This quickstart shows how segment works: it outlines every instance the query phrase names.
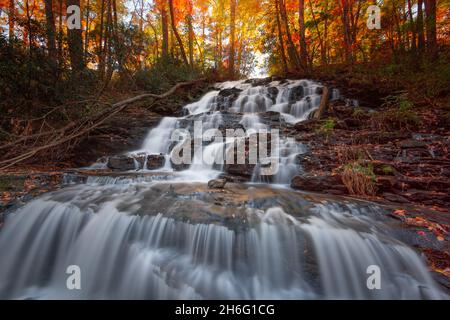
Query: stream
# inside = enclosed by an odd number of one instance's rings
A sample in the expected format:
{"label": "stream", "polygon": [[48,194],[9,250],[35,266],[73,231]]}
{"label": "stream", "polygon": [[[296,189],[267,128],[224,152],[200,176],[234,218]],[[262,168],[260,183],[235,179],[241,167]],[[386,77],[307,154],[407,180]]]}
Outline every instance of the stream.
{"label": "stream", "polygon": [[[115,158],[98,161],[88,168],[93,174],[66,174],[64,188],[39,196],[13,212],[9,212],[4,225],[0,230],[0,298],[7,299],[378,299],[448,299],[427,268],[424,257],[403,242],[401,233],[386,215],[387,211],[377,204],[329,195],[321,195],[292,190],[289,186],[292,178],[302,170],[297,157],[306,151],[306,147],[292,138],[283,136],[283,128],[309,118],[320,105],[322,84],[307,80],[290,80],[266,82],[255,80],[218,83],[198,101],[184,106],[184,117],[164,117],[157,126],[150,129],[140,148]],[[277,148],[278,170],[271,175],[262,174],[265,165],[231,164],[218,162],[240,141],[245,143],[257,131],[279,129],[279,141],[270,148]],[[241,137],[227,137],[222,141],[202,141],[201,148],[192,150],[192,164],[180,165],[172,163],[171,156],[184,139],[174,142],[171,138],[174,131],[182,129],[186,135],[195,131],[195,121],[201,121],[203,129],[240,129],[246,134]],[[79,266],[82,288],[71,290],[67,288],[68,266]],[[373,288],[368,284],[373,268],[379,270],[379,288]],[[227,178],[224,188],[208,188],[208,180]],[[330,91],[330,99],[340,99],[339,91],[334,89]],[[113,160],[121,163],[112,171]]]}

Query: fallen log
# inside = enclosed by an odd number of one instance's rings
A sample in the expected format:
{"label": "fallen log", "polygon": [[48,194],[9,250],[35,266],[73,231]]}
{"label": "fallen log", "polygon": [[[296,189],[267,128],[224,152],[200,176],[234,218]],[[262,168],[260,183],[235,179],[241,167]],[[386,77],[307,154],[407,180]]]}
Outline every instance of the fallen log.
{"label": "fallen log", "polygon": [[[96,128],[114,115],[122,111],[130,104],[145,98],[153,98],[152,106],[157,101],[168,97],[182,87],[188,86],[205,81],[207,78],[201,78],[196,80],[178,83],[164,93],[160,94],[146,93],[123,100],[113,104],[109,107],[96,114],[71,123],[64,127],[53,132],[49,132],[41,133],[42,136],[52,135],[57,135],[48,140],[45,144],[38,146],[33,146],[33,148],[18,155],[8,159],[0,161],[0,170],[2,170],[28,159],[42,151],[50,149],[81,137]],[[13,146],[16,144],[8,144],[8,148]],[[21,138],[21,142],[27,139]]]}

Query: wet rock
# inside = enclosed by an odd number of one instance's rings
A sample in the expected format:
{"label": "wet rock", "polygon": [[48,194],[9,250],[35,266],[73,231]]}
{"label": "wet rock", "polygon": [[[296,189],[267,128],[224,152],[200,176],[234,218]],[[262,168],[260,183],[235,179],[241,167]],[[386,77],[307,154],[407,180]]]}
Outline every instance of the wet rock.
{"label": "wet rock", "polygon": [[290,102],[294,102],[300,100],[304,95],[304,90],[303,86],[296,86],[291,89],[289,93],[289,100]]}
{"label": "wet rock", "polygon": [[392,191],[391,192],[395,191],[396,187],[398,183],[397,179],[393,176],[379,176],[376,178],[377,190],[381,193],[388,191]]}
{"label": "wet rock", "polygon": [[268,87],[267,91],[268,91],[270,97],[275,103],[275,100],[279,92],[278,88],[274,87]]}
{"label": "wet rock", "polygon": [[108,157],[107,167],[113,170],[119,170],[124,171],[131,170],[135,169],[135,165],[134,158],[125,155],[122,155],[118,156]]}
{"label": "wet rock", "polygon": [[171,158],[170,160],[171,166],[175,171],[179,171],[186,170],[190,167],[190,164],[183,164],[185,163],[179,164],[175,164],[172,160]]}
{"label": "wet rock", "polygon": [[236,183],[243,183],[248,181],[248,178],[243,177],[239,176],[237,176],[225,173],[223,173],[219,175],[220,180],[221,179],[226,179],[227,182]]}
{"label": "wet rock", "polygon": [[389,201],[393,202],[402,203],[409,203],[410,201],[404,197],[400,195],[387,192],[386,192],[382,194],[383,198],[384,198]]}
{"label": "wet rock", "polygon": [[253,164],[226,164],[225,167],[225,172],[232,175],[242,176],[243,177],[250,178],[253,174],[254,169],[255,165]]}
{"label": "wet rock", "polygon": [[425,148],[427,144],[425,142],[413,139],[408,139],[404,140],[399,143],[399,147],[403,149],[418,148]]}
{"label": "wet rock", "polygon": [[217,96],[215,100],[215,101],[216,106],[212,109],[215,111],[224,111],[229,109],[237,98],[242,90],[237,88],[229,88],[225,89],[222,89]]}
{"label": "wet rock", "polygon": [[268,77],[264,78],[247,79],[244,83],[249,83],[253,86],[261,86],[268,85],[271,81],[272,83],[272,77]]}
{"label": "wet rock", "polygon": [[219,189],[224,188],[225,184],[226,184],[227,180],[223,178],[219,179],[214,179],[209,181],[208,184],[208,188],[215,189]]}
{"label": "wet rock", "polygon": [[165,162],[165,158],[163,154],[156,154],[152,155],[148,155],[147,158],[147,169],[152,170],[158,169],[164,166]]}
{"label": "wet rock", "polygon": [[313,119],[309,119],[304,121],[299,122],[294,125],[294,129],[297,131],[313,131],[311,130],[315,129],[317,121]]}
{"label": "wet rock", "polygon": [[218,130],[221,131],[223,136],[225,137],[226,135],[226,131],[227,129],[238,130],[240,129],[244,131],[245,133],[245,128],[242,124],[238,123],[223,123],[225,124],[221,124],[218,126]]}
{"label": "wet rock", "polygon": [[[323,92],[324,88],[322,87],[317,87],[316,90],[316,94],[317,94],[321,95]],[[332,91],[331,89],[330,91]]]}
{"label": "wet rock", "polygon": [[328,192],[333,191],[333,193],[340,192],[340,194],[346,194],[347,190],[341,181],[340,176],[336,175],[323,175],[319,176],[307,174],[303,175],[298,175],[294,177],[291,181],[291,188],[298,189],[307,191],[322,192]]}
{"label": "wet rock", "polygon": [[138,169],[142,169],[144,168],[146,155],[144,154],[138,154],[138,155],[134,157],[134,158],[137,163],[139,167]]}
{"label": "wet rock", "polygon": [[222,97],[228,97],[233,96],[237,97],[242,90],[234,87],[233,88],[229,88],[223,89],[220,91],[218,95]]}

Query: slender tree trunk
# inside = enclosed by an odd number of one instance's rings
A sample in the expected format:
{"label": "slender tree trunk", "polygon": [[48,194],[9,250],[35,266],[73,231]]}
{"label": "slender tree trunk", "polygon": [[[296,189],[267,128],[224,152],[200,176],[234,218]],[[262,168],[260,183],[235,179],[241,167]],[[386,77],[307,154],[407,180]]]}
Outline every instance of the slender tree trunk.
{"label": "slender tree trunk", "polygon": [[15,4],[14,0],[9,0],[9,13],[8,18],[9,36],[9,42],[11,46],[13,43],[14,38],[15,22]]}
{"label": "slender tree trunk", "polygon": [[168,22],[167,11],[165,5],[161,8],[161,18],[162,38],[162,56],[163,58],[167,58],[169,54],[169,39]]}
{"label": "slender tree trunk", "polygon": [[104,51],[105,46],[103,45],[104,37],[104,22],[105,4],[105,0],[101,0],[100,17],[100,21],[99,40],[98,49],[99,61],[99,65],[98,67],[100,79],[102,79],[103,80],[105,72],[105,49]]}
{"label": "slender tree trunk", "polygon": [[300,64],[297,52],[291,36],[289,25],[287,14],[285,4],[283,0],[279,0],[279,9],[281,17],[284,23],[287,40],[287,44],[289,59],[291,64],[294,69],[298,69],[300,65]]}
{"label": "slender tree trunk", "polygon": [[288,72],[288,66],[285,51],[284,45],[283,36],[280,19],[279,6],[279,1],[277,0],[275,2],[276,14],[276,18],[278,33],[280,52],[282,58],[283,66],[284,73],[287,74]]}
{"label": "slender tree trunk", "polygon": [[[69,29],[69,27],[67,31],[68,33],[68,43],[71,66],[73,72],[78,72],[84,69],[83,48],[82,29]],[[76,5],[80,8],[80,0],[66,0],[67,7],[72,5]]]}
{"label": "slender tree trunk", "polygon": [[437,43],[436,20],[436,0],[425,0],[426,23],[426,41],[427,49],[432,59],[435,59],[437,56]]}
{"label": "slender tree trunk", "polygon": [[321,56],[322,64],[327,65],[328,63],[329,56],[328,53],[328,43],[327,45],[328,39],[328,20],[329,22],[328,15],[328,1],[329,0],[325,1],[325,7],[324,11],[326,15],[325,14],[324,23],[324,40],[323,38],[324,43],[323,47],[323,51],[321,54]]}
{"label": "slender tree trunk", "polygon": [[193,20],[191,15],[190,14],[187,18],[188,31],[188,35],[189,57],[189,62],[192,68],[193,66],[194,68],[194,32],[193,28],[192,21]]}
{"label": "slender tree trunk", "polygon": [[230,41],[229,62],[229,69],[228,71],[230,78],[233,78],[235,74],[235,27],[236,11],[236,7],[237,5],[236,0],[230,0]]}
{"label": "slender tree trunk", "polygon": [[411,0],[409,0],[407,1],[408,5],[408,13],[410,20],[412,36],[411,45],[411,50],[414,52],[416,52],[417,47],[416,40],[417,42],[416,28],[412,11],[412,5]]}
{"label": "slender tree trunk", "polygon": [[423,51],[425,47],[424,25],[423,14],[423,0],[418,0],[417,22],[418,44],[418,47],[419,51]]}
{"label": "slender tree trunk", "polygon": [[88,51],[89,37],[90,19],[90,0],[87,0],[86,11],[86,27],[85,32],[84,51],[84,58],[86,62],[88,58]]}
{"label": "slender tree trunk", "polygon": [[307,70],[307,58],[308,54],[306,40],[305,30],[304,9],[304,0],[299,0],[299,13],[300,43],[300,63],[303,70]]}
{"label": "slender tree trunk", "polygon": [[53,13],[53,1],[51,0],[44,0],[45,5],[46,25],[47,46],[49,54],[49,58],[52,64],[52,65],[56,66],[56,62],[57,54],[56,49],[55,34],[56,32],[55,27],[55,23]]}
{"label": "slender tree trunk", "polygon": [[63,64],[63,60],[62,56],[63,50],[63,44],[62,46],[63,40],[63,0],[59,0],[59,6],[58,11],[59,9],[58,15],[59,13],[58,28],[58,50],[57,55],[58,55],[57,59],[58,63],[58,71],[59,73],[62,68],[61,67]]}
{"label": "slender tree trunk", "polygon": [[352,43],[351,39],[350,22],[350,16],[349,18],[351,7],[350,9],[349,4],[347,0],[341,0],[342,4],[342,18],[344,34],[344,38],[345,60],[347,64],[351,66],[353,63]]}
{"label": "slender tree trunk", "polygon": [[107,0],[107,13],[106,30],[105,34],[106,64],[106,72],[105,87],[108,86],[113,74],[113,68],[112,45],[112,13],[111,6],[112,8],[111,0]]}
{"label": "slender tree trunk", "polygon": [[31,17],[29,4],[29,0],[26,0],[25,3],[26,14],[27,20],[27,27],[28,39],[29,53],[30,59],[31,59],[33,47],[33,34],[31,24]]}
{"label": "slender tree trunk", "polygon": [[124,50],[120,42],[118,30],[118,22],[117,7],[116,0],[111,0],[112,2],[112,31],[114,42],[115,53],[118,65],[119,71],[120,77],[121,75],[122,80],[127,78],[128,76],[127,70],[125,69],[124,64]]}
{"label": "slender tree trunk", "polygon": [[192,68],[193,66],[194,68],[194,38],[195,36],[193,28],[193,15],[192,17],[193,11],[193,7],[192,0],[188,0],[188,13],[186,17],[186,21],[188,29],[188,42],[189,58],[189,62]]}
{"label": "slender tree trunk", "polygon": [[189,65],[183,43],[182,44],[182,40],[178,32],[176,27],[176,23],[175,19],[174,12],[173,0],[169,0],[169,6],[171,22],[173,32],[176,38],[180,48],[181,54],[183,60],[186,65]]}

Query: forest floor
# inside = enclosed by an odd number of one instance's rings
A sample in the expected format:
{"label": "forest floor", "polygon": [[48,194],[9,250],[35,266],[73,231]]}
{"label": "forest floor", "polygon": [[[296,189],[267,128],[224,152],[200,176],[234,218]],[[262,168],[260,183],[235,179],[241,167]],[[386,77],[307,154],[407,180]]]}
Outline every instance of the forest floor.
{"label": "forest floor", "polygon": [[[325,119],[310,120],[285,128],[285,133],[308,146],[308,152],[298,159],[305,173],[294,177],[291,187],[307,191],[347,196],[374,201],[392,209],[391,217],[402,221],[405,227],[416,231],[417,237],[412,243],[428,257],[430,267],[445,278],[444,285],[450,289],[450,248],[449,244],[450,214],[450,161],[449,157],[450,139],[450,119],[448,107],[448,96],[430,100],[411,101],[407,91],[399,93],[397,87],[390,87],[390,83],[370,83],[362,81],[360,77],[343,73],[319,76],[318,80],[331,87],[342,88],[345,97],[359,100],[359,106],[355,107],[350,100],[331,102]],[[28,163],[20,164],[0,172],[0,212],[19,206],[37,195],[60,187],[64,172],[71,168],[87,166],[100,157],[135,149],[139,146],[149,127],[153,126],[164,116],[180,116],[182,106],[197,99],[209,89],[207,85],[181,90],[175,95],[154,105],[149,109],[146,100],[135,103],[92,132],[59,161],[39,159],[39,164]],[[387,95],[392,97],[385,104]],[[117,100],[124,98],[117,96]]]}

